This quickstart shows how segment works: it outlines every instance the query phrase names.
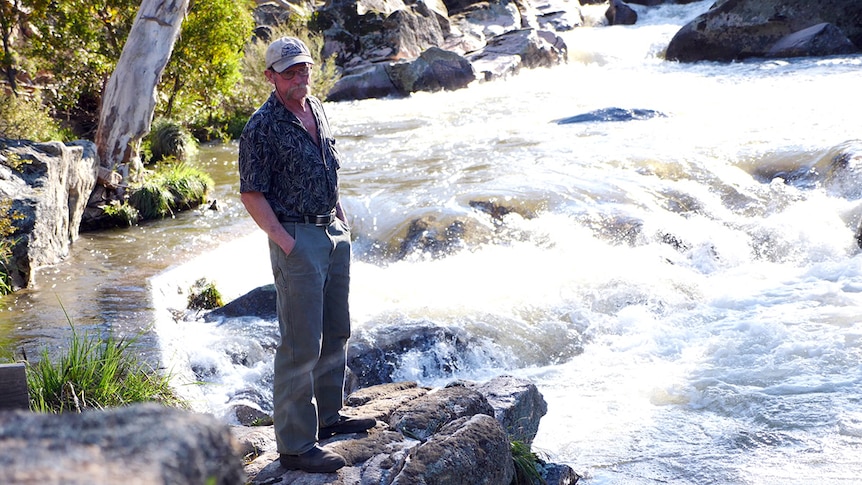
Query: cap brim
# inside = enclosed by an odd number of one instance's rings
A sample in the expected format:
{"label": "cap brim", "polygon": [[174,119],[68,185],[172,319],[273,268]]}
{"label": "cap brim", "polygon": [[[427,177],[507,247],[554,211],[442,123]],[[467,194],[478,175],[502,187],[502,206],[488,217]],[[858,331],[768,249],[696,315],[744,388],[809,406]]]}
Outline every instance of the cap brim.
{"label": "cap brim", "polygon": [[271,69],[279,73],[287,69],[292,66],[301,63],[315,64],[313,60],[310,56],[304,55],[300,55],[295,57],[285,58],[281,59],[272,64]]}

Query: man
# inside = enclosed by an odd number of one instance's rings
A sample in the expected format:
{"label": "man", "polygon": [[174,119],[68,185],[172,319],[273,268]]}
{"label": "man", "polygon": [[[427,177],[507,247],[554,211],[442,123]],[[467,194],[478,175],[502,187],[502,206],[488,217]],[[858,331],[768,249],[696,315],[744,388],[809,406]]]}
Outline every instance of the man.
{"label": "man", "polygon": [[337,171],[340,167],[340,160],[321,102],[310,94],[309,80],[314,62],[306,45],[297,38],[283,37],[272,42],[267,49],[265,76],[274,87],[270,97],[250,118],[240,138],[239,163],[241,201],[257,225],[268,235],[270,256],[277,296],[277,311],[281,338],[275,354],[273,396],[275,433],[281,463],[286,469],[313,472],[334,472],[346,464],[343,457],[318,445],[318,439],[338,434],[364,431],[376,425],[375,419],[349,418],[338,413],[342,407],[347,341],[350,335],[348,295],[351,250],[349,229],[339,200]]}

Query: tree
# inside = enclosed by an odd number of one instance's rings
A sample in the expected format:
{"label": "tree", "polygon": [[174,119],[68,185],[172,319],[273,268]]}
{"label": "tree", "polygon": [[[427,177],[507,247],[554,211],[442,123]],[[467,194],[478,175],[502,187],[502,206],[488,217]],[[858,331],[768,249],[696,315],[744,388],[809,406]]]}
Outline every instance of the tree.
{"label": "tree", "polygon": [[34,34],[30,39],[29,55],[39,58],[39,71],[50,72],[56,81],[48,90],[52,103],[57,111],[65,113],[67,120],[72,122],[77,135],[90,138],[96,127],[96,117],[103,87],[119,58],[138,9],[139,0],[21,0],[30,10],[28,18],[33,27]]}
{"label": "tree", "polygon": [[141,166],[139,155],[140,141],[149,131],[156,103],[156,89],[163,71],[169,60],[187,10],[189,0],[177,0],[171,3],[160,0],[143,0],[115,69],[106,86],[103,95],[96,141],[101,167],[98,181],[107,187],[116,184],[111,178],[112,172],[118,172],[123,179],[117,186],[121,195],[132,174],[138,173]]}
{"label": "tree", "polygon": [[230,94],[240,79],[240,65],[243,55],[243,49],[251,36],[254,23],[251,12],[253,7],[251,1],[223,0],[196,0],[191,7],[170,61],[164,72],[163,80],[164,94],[160,107],[165,117],[172,117],[178,112],[201,109],[209,116],[219,107],[223,99]]}
{"label": "tree", "polygon": [[0,0],[0,36],[2,36],[3,50],[0,66],[13,93],[17,94],[17,84],[16,80],[17,70],[13,45],[14,34],[24,16],[24,13],[18,0]]}

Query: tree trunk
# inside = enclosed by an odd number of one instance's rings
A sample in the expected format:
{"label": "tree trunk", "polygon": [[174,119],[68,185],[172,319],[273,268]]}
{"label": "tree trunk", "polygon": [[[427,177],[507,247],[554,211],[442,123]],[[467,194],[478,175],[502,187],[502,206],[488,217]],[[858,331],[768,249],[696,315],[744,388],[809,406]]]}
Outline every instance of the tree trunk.
{"label": "tree trunk", "polygon": [[[100,159],[99,184],[118,189],[121,195],[131,178],[140,171],[141,163],[139,152],[141,139],[150,131],[156,100],[156,88],[170,56],[188,8],[189,0],[143,0],[115,69],[104,90],[96,139],[97,148]],[[120,177],[114,176],[115,171]]]}

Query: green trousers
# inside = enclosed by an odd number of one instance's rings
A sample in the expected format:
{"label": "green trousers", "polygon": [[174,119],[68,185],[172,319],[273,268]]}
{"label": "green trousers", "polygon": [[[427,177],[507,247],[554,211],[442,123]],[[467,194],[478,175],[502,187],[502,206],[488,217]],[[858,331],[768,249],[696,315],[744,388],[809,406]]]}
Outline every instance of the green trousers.
{"label": "green trousers", "polygon": [[277,295],[277,311],[281,338],[274,359],[273,416],[278,452],[284,454],[301,454],[311,449],[318,441],[318,427],[335,423],[343,403],[343,389],[345,373],[347,341],[350,335],[350,321],[348,300],[351,247],[349,231],[341,221],[337,220],[327,226],[299,223],[284,223],[284,227],[297,240],[294,248],[288,256],[274,242],[269,244],[271,262]]}

